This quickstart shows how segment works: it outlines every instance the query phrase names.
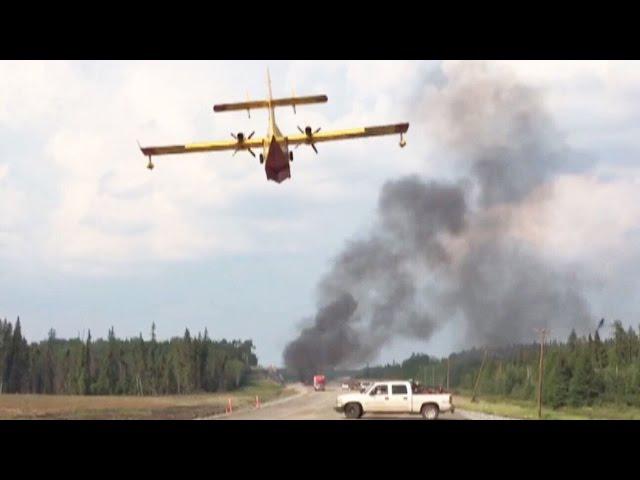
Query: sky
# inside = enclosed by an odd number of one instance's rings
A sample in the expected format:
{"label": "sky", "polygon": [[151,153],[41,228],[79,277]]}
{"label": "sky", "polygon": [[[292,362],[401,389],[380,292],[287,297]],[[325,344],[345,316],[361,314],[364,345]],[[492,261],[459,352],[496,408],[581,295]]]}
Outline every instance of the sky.
{"label": "sky", "polygon": [[[379,191],[384,181],[415,173],[426,179],[456,179],[460,173],[439,155],[434,140],[420,129],[430,107],[414,100],[422,92],[445,85],[456,61],[0,61],[0,317],[13,321],[19,316],[29,341],[45,338],[50,327],[61,337],[83,335],[90,329],[93,337],[104,337],[112,325],[119,336],[149,335],[153,321],[161,338],[207,329],[211,338],[252,338],[261,364],[282,364],[282,350],[316,307],[316,284],[345,243],[367,228],[373,219]],[[586,161],[554,178],[551,196],[531,210],[518,232],[525,241],[589,278],[587,297],[593,313],[638,327],[636,299],[640,280],[640,65],[636,62],[487,62],[490,68],[502,70],[542,93],[547,110],[574,152]],[[291,179],[281,184],[266,181],[263,167],[247,153],[215,152],[155,158],[156,168],[150,173],[136,143],[158,145],[230,138],[230,132],[266,132],[267,111],[213,113],[211,105],[266,96],[266,67],[270,68],[275,96],[327,94],[329,103],[275,111],[282,132],[297,132],[297,124],[325,130],[410,121],[406,147],[400,150],[397,137],[319,144],[319,156],[305,145],[296,150]],[[442,356],[464,346],[453,321],[426,342],[395,341],[383,348],[379,361],[401,360],[414,350]]]}

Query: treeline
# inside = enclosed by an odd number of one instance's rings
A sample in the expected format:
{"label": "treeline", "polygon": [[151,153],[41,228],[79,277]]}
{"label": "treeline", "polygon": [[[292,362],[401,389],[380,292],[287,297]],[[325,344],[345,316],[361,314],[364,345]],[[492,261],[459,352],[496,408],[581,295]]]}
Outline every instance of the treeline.
{"label": "treeline", "polygon": [[[545,345],[543,386],[543,400],[546,405],[556,409],[565,406],[577,407],[604,404],[615,404],[633,406],[640,406],[640,339],[637,332],[631,327],[626,330],[619,321],[613,323],[613,335],[603,341],[598,332],[579,338],[573,330],[565,342],[554,341]],[[446,387],[448,370],[450,389],[472,392],[480,371],[477,394],[498,395],[515,399],[532,400],[536,398],[539,367],[540,344],[531,343],[499,348],[475,349],[453,354],[447,360],[423,355],[414,354],[402,363],[362,369],[362,376],[370,378],[412,378],[429,385]]]}
{"label": "treeline", "polygon": [[6,320],[0,320],[0,393],[76,394],[85,395],[156,395],[222,391],[235,389],[242,385],[251,366],[257,366],[257,360],[251,340],[215,341],[209,338],[207,330],[193,337],[187,328],[183,336],[159,342],[156,337],[155,324],[152,325],[150,339],[145,341],[142,336],[126,339],[117,339],[113,327],[109,330],[107,339],[92,340],[90,331],[85,339],[58,339],[54,330],[50,330],[47,340],[29,344],[22,334],[19,317],[14,326]]}

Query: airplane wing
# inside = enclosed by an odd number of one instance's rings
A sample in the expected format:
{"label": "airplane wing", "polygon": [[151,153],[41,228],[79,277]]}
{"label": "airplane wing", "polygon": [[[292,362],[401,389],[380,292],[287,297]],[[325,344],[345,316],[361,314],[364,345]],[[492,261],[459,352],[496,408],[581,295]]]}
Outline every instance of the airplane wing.
{"label": "airplane wing", "polygon": [[398,124],[379,126],[375,126],[324,132],[317,131],[314,133],[308,126],[304,133],[287,136],[288,144],[312,144],[322,142],[360,138],[365,137],[389,135],[394,134],[402,134],[406,133],[409,127],[409,123]]}
{"label": "airplane wing", "polygon": [[212,142],[203,142],[180,145],[158,146],[140,147],[143,154],[148,157],[160,155],[190,153],[212,151],[235,150],[245,150],[251,148],[260,148],[263,144],[264,138],[256,138],[254,139],[245,139],[240,142],[236,140],[228,140]]}

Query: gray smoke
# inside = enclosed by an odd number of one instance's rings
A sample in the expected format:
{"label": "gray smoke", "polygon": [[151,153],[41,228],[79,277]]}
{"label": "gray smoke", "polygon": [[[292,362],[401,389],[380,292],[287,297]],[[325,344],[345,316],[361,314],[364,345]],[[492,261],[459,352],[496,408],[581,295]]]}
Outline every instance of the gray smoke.
{"label": "gray smoke", "polygon": [[544,185],[571,161],[571,152],[545,110],[542,95],[503,72],[496,72],[484,63],[467,63],[447,72],[447,82],[437,88],[430,84],[421,95],[425,118],[412,126],[415,136],[426,134],[440,143],[448,158],[464,173],[459,183],[429,182],[416,175],[386,182],[379,196],[376,221],[371,231],[346,245],[318,286],[319,311],[310,325],[284,349],[285,365],[304,376],[326,368],[354,366],[375,358],[383,345],[398,337],[428,340],[437,329],[458,316],[466,322],[466,343],[495,345],[531,340],[534,326],[578,326],[588,319],[588,309],[577,282],[526,243],[508,233],[516,221],[523,222],[521,204],[543,199]]}

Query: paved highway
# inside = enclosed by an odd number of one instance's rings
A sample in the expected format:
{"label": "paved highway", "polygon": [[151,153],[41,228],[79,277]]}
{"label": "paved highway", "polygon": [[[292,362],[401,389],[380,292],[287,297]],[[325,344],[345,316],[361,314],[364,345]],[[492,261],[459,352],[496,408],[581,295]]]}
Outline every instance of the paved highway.
{"label": "paved highway", "polygon": [[[343,414],[337,413],[333,409],[337,395],[344,393],[336,386],[328,384],[326,392],[315,392],[312,387],[300,385],[293,386],[297,391],[296,395],[264,405],[259,409],[254,409],[235,412],[231,414],[210,418],[218,420],[346,420]],[[360,420],[386,419],[399,420],[422,420],[421,415],[412,415],[370,414],[363,416]],[[457,412],[453,414],[447,413],[440,415],[439,420],[465,420],[464,416]]]}

